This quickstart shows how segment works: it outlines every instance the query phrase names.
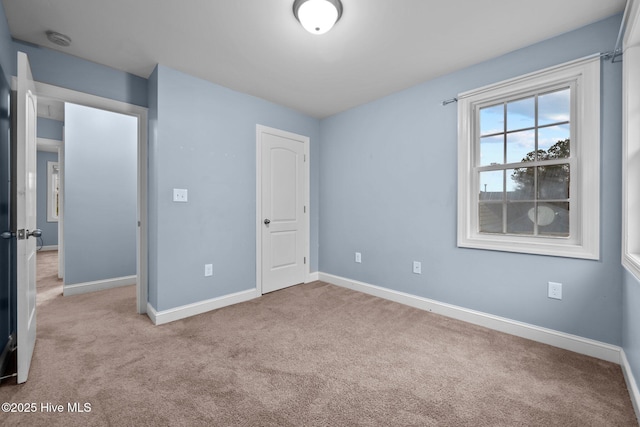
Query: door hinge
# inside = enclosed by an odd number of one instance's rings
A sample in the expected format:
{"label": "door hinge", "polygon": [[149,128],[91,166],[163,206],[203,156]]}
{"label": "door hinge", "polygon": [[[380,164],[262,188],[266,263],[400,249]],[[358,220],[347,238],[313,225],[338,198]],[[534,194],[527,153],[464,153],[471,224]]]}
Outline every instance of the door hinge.
{"label": "door hinge", "polygon": [[306,161],[306,155],[307,154],[303,155],[304,161],[305,163]]}
{"label": "door hinge", "polygon": [[137,223],[138,228],[139,227],[141,226],[141,222],[139,220]]}
{"label": "door hinge", "polygon": [[304,264],[306,264],[306,257],[304,257]]}
{"label": "door hinge", "polygon": [[306,213],[306,206],[304,206],[303,214],[304,213]]}

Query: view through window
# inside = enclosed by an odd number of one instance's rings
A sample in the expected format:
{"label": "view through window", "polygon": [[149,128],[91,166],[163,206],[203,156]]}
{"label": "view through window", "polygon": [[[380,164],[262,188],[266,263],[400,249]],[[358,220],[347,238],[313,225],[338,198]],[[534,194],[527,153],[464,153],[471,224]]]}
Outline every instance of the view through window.
{"label": "view through window", "polygon": [[478,170],[479,176],[479,231],[485,233],[492,233],[557,236],[568,237],[570,232],[569,224],[571,168],[571,88],[568,87],[478,109],[480,133],[477,140],[480,151]]}

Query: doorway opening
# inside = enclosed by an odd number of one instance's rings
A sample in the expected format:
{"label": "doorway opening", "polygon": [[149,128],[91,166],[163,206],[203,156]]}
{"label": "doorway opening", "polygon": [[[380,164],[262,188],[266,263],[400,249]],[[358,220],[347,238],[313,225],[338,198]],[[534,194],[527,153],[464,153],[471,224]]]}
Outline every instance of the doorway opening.
{"label": "doorway opening", "polygon": [[[78,287],[71,286],[65,287],[65,295],[115,287],[136,282],[136,304],[137,312],[142,314],[147,312],[147,194],[146,190],[147,174],[147,108],[50,85],[36,82],[36,89],[39,99],[43,99],[43,116],[47,113],[58,114],[48,118],[64,122],[64,117],[60,117],[59,110],[64,111],[64,104],[69,103],[81,107],[100,110],[106,113],[115,113],[129,117],[135,118],[135,129],[137,146],[133,148],[136,154],[135,166],[137,170],[135,174],[135,221],[132,221],[135,232],[135,259],[136,270],[135,276],[122,277],[113,280],[90,282]],[[65,214],[64,210],[65,186],[64,142],[49,138],[39,139],[39,146],[50,152],[57,152],[57,166],[59,171],[60,191],[59,195],[60,199],[57,226],[58,238],[57,245],[42,245],[58,249],[58,269],[59,277],[64,279],[67,275],[65,271]],[[115,177],[118,170],[116,165],[112,165]],[[91,239],[90,232],[86,238]]]}

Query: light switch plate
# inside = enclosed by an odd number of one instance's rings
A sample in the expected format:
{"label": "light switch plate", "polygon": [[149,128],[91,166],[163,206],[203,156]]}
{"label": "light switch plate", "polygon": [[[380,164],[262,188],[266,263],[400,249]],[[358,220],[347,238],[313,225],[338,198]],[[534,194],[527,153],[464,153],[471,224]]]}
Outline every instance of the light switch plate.
{"label": "light switch plate", "polygon": [[414,261],[413,264],[413,273],[416,274],[421,274],[421,262],[417,261]]}
{"label": "light switch plate", "polygon": [[173,189],[173,201],[176,202],[187,202],[188,200],[188,190],[186,189]]}

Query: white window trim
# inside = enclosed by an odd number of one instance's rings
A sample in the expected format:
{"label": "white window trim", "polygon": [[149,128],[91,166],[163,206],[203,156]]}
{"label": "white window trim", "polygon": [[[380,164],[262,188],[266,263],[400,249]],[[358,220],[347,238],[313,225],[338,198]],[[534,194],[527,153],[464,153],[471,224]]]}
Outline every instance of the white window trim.
{"label": "white window trim", "polygon": [[623,50],[624,54],[623,67],[623,162],[622,169],[623,173],[622,182],[623,186],[622,265],[640,280],[640,223],[639,219],[640,209],[640,69],[640,2],[630,2],[631,8],[623,42]]}
{"label": "white window trim", "polygon": [[[600,54],[591,56],[463,93],[458,96],[458,246],[462,247],[587,259],[599,259],[600,207]],[[572,112],[572,127],[571,156],[576,158],[576,171],[571,174],[577,178],[577,183],[572,183],[572,197],[571,238],[562,238],[487,234],[478,232],[477,208],[478,204],[477,177],[474,172],[476,147],[474,140],[477,126],[474,112],[478,105],[500,101],[506,98],[570,82],[576,84],[574,108]]]}
{"label": "white window trim", "polygon": [[54,168],[58,168],[58,162],[48,161],[47,164],[47,195],[46,193],[47,201],[47,222],[58,222],[60,216],[54,216],[54,194],[52,185],[53,183],[53,174]]}

